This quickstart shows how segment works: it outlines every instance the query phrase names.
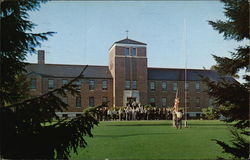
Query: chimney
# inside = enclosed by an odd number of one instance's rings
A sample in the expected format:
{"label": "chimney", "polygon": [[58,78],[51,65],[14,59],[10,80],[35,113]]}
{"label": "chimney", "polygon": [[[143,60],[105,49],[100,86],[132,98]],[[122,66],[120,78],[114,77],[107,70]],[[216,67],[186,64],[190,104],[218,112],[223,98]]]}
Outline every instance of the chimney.
{"label": "chimney", "polygon": [[43,50],[38,50],[38,64],[45,64],[45,51]]}

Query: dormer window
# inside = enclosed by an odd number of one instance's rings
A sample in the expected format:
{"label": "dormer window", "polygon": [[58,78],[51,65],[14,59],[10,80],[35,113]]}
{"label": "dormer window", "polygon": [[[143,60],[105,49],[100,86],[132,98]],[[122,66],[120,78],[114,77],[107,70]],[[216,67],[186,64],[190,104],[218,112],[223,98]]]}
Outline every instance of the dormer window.
{"label": "dormer window", "polygon": [[136,56],[136,48],[132,48],[132,56]]}
{"label": "dormer window", "polygon": [[129,50],[129,48],[125,48],[125,56],[129,56],[130,55]]}

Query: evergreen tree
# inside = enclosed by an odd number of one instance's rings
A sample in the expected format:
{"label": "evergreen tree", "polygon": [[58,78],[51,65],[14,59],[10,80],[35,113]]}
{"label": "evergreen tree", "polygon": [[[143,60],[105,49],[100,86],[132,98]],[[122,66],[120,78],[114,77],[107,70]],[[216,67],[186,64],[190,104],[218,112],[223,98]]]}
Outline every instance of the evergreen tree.
{"label": "evergreen tree", "polygon": [[86,68],[75,78],[67,84],[60,88],[56,89],[37,97],[29,97],[28,92],[28,84],[25,80],[25,67],[27,64],[23,62],[28,53],[34,53],[36,47],[40,45],[42,41],[47,40],[47,36],[52,35],[54,32],[40,33],[31,33],[35,25],[29,19],[28,11],[38,10],[41,4],[48,0],[6,0],[1,2],[1,12],[0,10],[2,32],[1,33],[1,85],[0,92],[1,96],[0,119],[0,158],[13,159],[51,159],[56,158],[65,159],[69,158],[71,150],[77,153],[77,147],[86,147],[87,143],[84,139],[84,135],[92,136],[91,130],[98,122],[93,115],[95,108],[85,110],[81,116],[71,119],[66,118],[60,119],[55,112],[67,110],[68,105],[60,99],[67,94],[77,95],[80,92],[76,90],[76,86],[73,81],[83,77],[83,73]]}
{"label": "evergreen tree", "polygon": [[[219,106],[221,106],[219,109],[220,114],[225,116],[227,122],[236,122],[235,127],[241,130],[241,133],[248,134],[245,128],[249,127],[249,83],[250,78],[247,74],[249,71],[249,62],[250,58],[249,53],[249,45],[246,45],[237,47],[234,52],[231,52],[231,57],[221,57],[214,55],[213,56],[217,63],[213,68],[223,75],[231,76],[235,77],[239,77],[239,71],[241,70],[245,72],[245,75],[243,75],[245,82],[242,83],[229,81],[228,79],[222,79],[221,81],[215,82],[206,79],[207,84],[209,89],[208,94],[215,99],[215,103]],[[224,13],[228,20],[223,21],[219,20],[215,21],[209,21],[209,24],[216,30],[220,33],[223,33],[224,39],[236,40],[237,42],[245,40],[249,40],[249,2],[246,0],[221,0],[224,4]],[[216,140],[219,145],[223,148],[225,152],[232,154],[232,159],[247,159],[249,154],[248,152],[249,148],[249,142],[245,139],[235,130],[232,131],[233,139],[233,146],[226,144],[222,141]]]}
{"label": "evergreen tree", "polygon": [[[213,68],[217,70],[221,74],[230,76],[239,77],[238,73],[240,70],[244,70],[246,74],[242,77],[247,81],[244,83],[233,83],[226,80],[226,79],[217,83],[209,81],[208,80],[209,92],[210,95],[215,98],[215,102],[219,105],[228,106],[228,107],[220,113],[227,117],[229,122],[238,121],[236,126],[240,128],[248,127],[249,119],[248,115],[249,95],[249,82],[250,78],[247,74],[249,71],[249,62],[250,58],[249,51],[249,45],[244,46],[240,46],[233,51],[235,52],[231,52],[231,58],[225,57],[221,57],[213,55],[217,63]],[[214,29],[224,34],[225,39],[233,39],[237,41],[249,40],[249,2],[246,0],[221,0],[225,5],[225,15],[228,19],[224,21],[219,20],[215,22],[209,20],[209,24],[213,26]]]}

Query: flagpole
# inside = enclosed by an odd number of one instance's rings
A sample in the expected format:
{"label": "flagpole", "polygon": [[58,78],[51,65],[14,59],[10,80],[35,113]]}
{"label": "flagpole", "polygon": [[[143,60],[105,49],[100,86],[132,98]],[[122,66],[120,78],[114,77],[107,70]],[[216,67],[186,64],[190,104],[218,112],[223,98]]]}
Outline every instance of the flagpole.
{"label": "flagpole", "polygon": [[185,117],[184,126],[187,127],[187,86],[188,88],[187,83],[187,47],[186,32],[186,19],[184,19],[184,45],[185,61],[185,83],[184,81],[185,85],[184,83],[185,87],[185,110],[184,114],[185,112]]}

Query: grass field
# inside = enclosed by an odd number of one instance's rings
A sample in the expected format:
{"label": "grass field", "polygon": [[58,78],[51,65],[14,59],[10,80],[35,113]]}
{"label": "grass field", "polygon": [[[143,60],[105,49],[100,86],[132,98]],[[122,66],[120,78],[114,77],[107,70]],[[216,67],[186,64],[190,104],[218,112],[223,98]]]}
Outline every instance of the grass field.
{"label": "grass field", "polygon": [[145,160],[153,159],[157,160],[162,159],[176,160],[187,159],[189,160],[194,159],[198,160],[205,159],[214,159],[218,156],[222,156],[222,149],[213,141],[210,139],[217,139],[229,142],[230,134],[225,123],[218,121],[202,121],[194,120],[188,122],[189,124],[188,128],[184,128],[180,130],[171,127],[171,121],[140,121],[118,122],[101,122],[100,125],[93,130],[94,138],[86,138],[88,143],[87,148],[78,150],[78,155],[72,153],[71,159],[82,159],[91,160],[107,159],[111,160],[116,159],[122,159],[126,160],[131,159],[138,159]]}

